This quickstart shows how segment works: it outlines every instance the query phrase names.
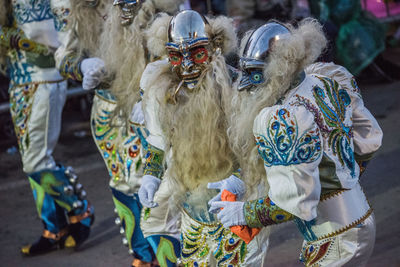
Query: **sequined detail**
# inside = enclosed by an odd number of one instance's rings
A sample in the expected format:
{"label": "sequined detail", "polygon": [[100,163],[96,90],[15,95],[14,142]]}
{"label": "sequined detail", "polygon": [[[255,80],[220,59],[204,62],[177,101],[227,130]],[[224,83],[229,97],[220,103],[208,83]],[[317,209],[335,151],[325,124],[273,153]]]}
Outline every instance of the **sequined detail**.
{"label": "sequined detail", "polygon": [[127,181],[132,174],[138,173],[142,173],[143,169],[143,148],[141,138],[141,134],[144,139],[147,135],[147,131],[144,127],[131,124],[129,124],[127,130],[119,119],[113,113],[114,107],[108,108],[100,105],[99,107],[92,116],[91,121],[92,130],[95,141],[100,151],[105,162],[111,178],[114,184],[118,184]]}
{"label": "sequined detail", "polygon": [[321,77],[315,76],[323,83],[324,88],[317,86],[313,86],[313,95],[324,117],[326,124],[330,129],[328,140],[328,144],[331,149],[333,154],[338,157],[341,164],[349,169],[352,177],[355,178],[355,165],[354,154],[351,141],[353,135],[352,130],[352,126],[345,123],[347,107],[350,105],[351,101],[350,97],[345,89],[340,89],[339,85],[336,81],[326,77]]}
{"label": "sequined detail", "polygon": [[300,261],[304,263],[306,267],[314,267],[321,266],[319,263],[325,259],[330,253],[332,253],[335,247],[335,243],[337,242],[336,238],[329,238],[331,239],[324,240],[321,242],[314,242],[310,244],[304,246],[300,255]]}
{"label": "sequined detail", "polygon": [[22,24],[52,19],[53,17],[50,6],[50,0],[32,0],[24,1],[12,0],[13,13],[14,17],[18,23],[18,24]]}
{"label": "sequined detail", "polygon": [[353,76],[350,82],[351,86],[351,91],[356,94],[361,98],[362,98],[361,91],[354,77]]}
{"label": "sequined detail", "polygon": [[259,153],[263,159],[265,166],[270,167],[274,165],[289,165],[314,162],[322,155],[321,142],[319,135],[319,130],[316,126],[303,133],[299,133],[296,117],[287,110],[283,108],[276,111],[276,112],[268,122],[266,131],[267,135],[255,135]]}
{"label": "sequined detail", "polygon": [[[182,248],[182,263],[186,266],[209,266],[208,258],[210,251],[217,261],[217,266],[242,266],[247,254],[247,247],[244,241],[234,234],[228,229],[224,228],[222,224],[212,225],[197,225],[191,224],[187,229],[183,229],[182,234],[182,240],[181,244]],[[211,251],[210,242],[215,242],[218,244],[215,250]]]}
{"label": "sequined detail", "polygon": [[38,54],[42,54],[46,55],[51,54],[50,50],[44,45],[40,44],[28,39],[25,34],[21,29],[13,27],[0,27],[0,46],[9,49],[23,50]]}
{"label": "sequined detail", "polygon": [[74,80],[78,81],[82,81],[83,77],[83,76],[80,69],[82,59],[75,53],[70,53],[63,58],[60,64],[60,74],[65,78]]}
{"label": "sequined detail", "polygon": [[62,32],[66,30],[68,23],[68,17],[70,14],[70,8],[58,7],[57,8],[53,8],[52,10],[54,17],[54,24],[57,31]]}
{"label": "sequined detail", "polygon": [[246,202],[244,205],[244,211],[246,222],[248,226],[254,228],[258,228],[274,224],[277,224],[292,220],[294,217],[293,215],[280,208],[268,198],[263,199],[259,199],[251,201]]}
{"label": "sequined detail", "polygon": [[145,163],[144,174],[147,175],[151,175],[157,177],[161,179],[163,174],[164,169],[163,167],[164,151],[161,150],[149,144],[148,145],[145,155]]}
{"label": "sequined detail", "polygon": [[38,83],[33,83],[23,86],[19,86],[13,87],[10,91],[10,111],[12,118],[14,126],[15,133],[17,138],[20,153],[24,154],[26,150],[28,150],[30,146],[30,138],[28,128],[28,124],[30,117],[35,93],[39,85]]}

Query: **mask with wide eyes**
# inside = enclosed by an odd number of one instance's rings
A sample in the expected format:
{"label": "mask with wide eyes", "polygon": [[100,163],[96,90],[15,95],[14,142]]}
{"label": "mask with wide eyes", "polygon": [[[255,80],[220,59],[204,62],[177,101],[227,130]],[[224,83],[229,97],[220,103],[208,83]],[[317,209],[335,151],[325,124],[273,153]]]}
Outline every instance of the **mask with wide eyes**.
{"label": "mask with wide eyes", "polygon": [[128,26],[133,22],[134,18],[141,6],[141,4],[145,1],[143,0],[114,0],[113,4],[114,6],[118,6],[120,9],[121,14],[120,15],[120,22],[122,26]]}
{"label": "mask with wide eyes", "polygon": [[179,49],[171,48],[174,46],[169,46],[169,61],[175,71],[178,75],[184,82],[187,88],[192,89],[195,87],[200,77],[204,71],[209,61],[208,51],[205,47],[201,46],[191,48],[185,47]]}
{"label": "mask with wide eyes", "polygon": [[252,68],[254,69],[249,69],[242,71],[242,77],[239,85],[238,88],[239,91],[245,90],[250,91],[255,89],[257,85],[261,84],[265,81],[262,69]]}

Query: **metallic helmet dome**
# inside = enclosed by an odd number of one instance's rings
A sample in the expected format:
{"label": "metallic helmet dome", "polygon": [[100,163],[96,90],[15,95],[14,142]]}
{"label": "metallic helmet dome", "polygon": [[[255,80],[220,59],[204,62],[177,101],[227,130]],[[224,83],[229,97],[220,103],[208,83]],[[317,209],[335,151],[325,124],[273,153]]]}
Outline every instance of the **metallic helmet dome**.
{"label": "metallic helmet dome", "polygon": [[273,43],[277,40],[281,39],[283,35],[291,33],[288,28],[281,24],[276,22],[270,22],[263,25],[254,31],[250,36],[246,44],[241,57],[240,62],[242,69],[254,67],[263,67],[266,58]]}
{"label": "metallic helmet dome", "polygon": [[169,25],[168,32],[168,42],[180,44],[193,40],[201,38],[209,38],[209,37],[206,31],[206,25],[209,24],[206,18],[197,12],[193,10],[184,10],[175,15],[171,20]]}

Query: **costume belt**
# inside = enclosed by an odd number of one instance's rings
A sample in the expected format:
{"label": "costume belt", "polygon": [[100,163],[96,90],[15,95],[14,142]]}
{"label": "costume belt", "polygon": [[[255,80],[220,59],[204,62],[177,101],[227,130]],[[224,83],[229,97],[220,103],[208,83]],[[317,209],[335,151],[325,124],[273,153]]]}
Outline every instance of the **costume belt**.
{"label": "costume belt", "polygon": [[337,235],[346,231],[349,229],[354,227],[362,222],[372,213],[372,209],[369,204],[365,195],[359,183],[357,183],[355,187],[349,190],[343,190],[322,198],[317,208],[317,216],[315,224],[311,226],[311,228],[318,240]]}

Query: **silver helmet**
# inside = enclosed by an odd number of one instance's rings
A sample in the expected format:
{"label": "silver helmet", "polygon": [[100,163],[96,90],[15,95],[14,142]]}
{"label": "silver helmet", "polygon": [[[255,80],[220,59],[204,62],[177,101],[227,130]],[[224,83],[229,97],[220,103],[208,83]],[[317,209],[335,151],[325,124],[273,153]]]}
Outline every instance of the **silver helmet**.
{"label": "silver helmet", "polygon": [[209,54],[210,50],[209,45],[209,37],[207,33],[207,25],[209,24],[206,18],[197,12],[192,10],[185,10],[180,12],[171,19],[168,30],[168,43],[166,44],[166,48],[169,54],[169,61],[173,68],[184,83],[187,88],[192,89],[195,87],[206,67],[209,62]]}
{"label": "silver helmet", "polygon": [[241,91],[245,89],[249,90],[255,86],[264,82],[263,72],[270,49],[277,40],[282,39],[284,35],[290,34],[289,29],[283,25],[277,22],[269,22],[269,23],[262,25],[251,34],[245,46],[239,61],[240,67],[242,71],[242,78],[237,90]]}
{"label": "silver helmet", "polygon": [[120,22],[122,26],[128,26],[133,23],[134,18],[136,15],[141,6],[141,4],[146,0],[114,0],[113,3],[114,6],[118,6],[120,9],[120,13],[121,11],[120,17],[121,21]]}

